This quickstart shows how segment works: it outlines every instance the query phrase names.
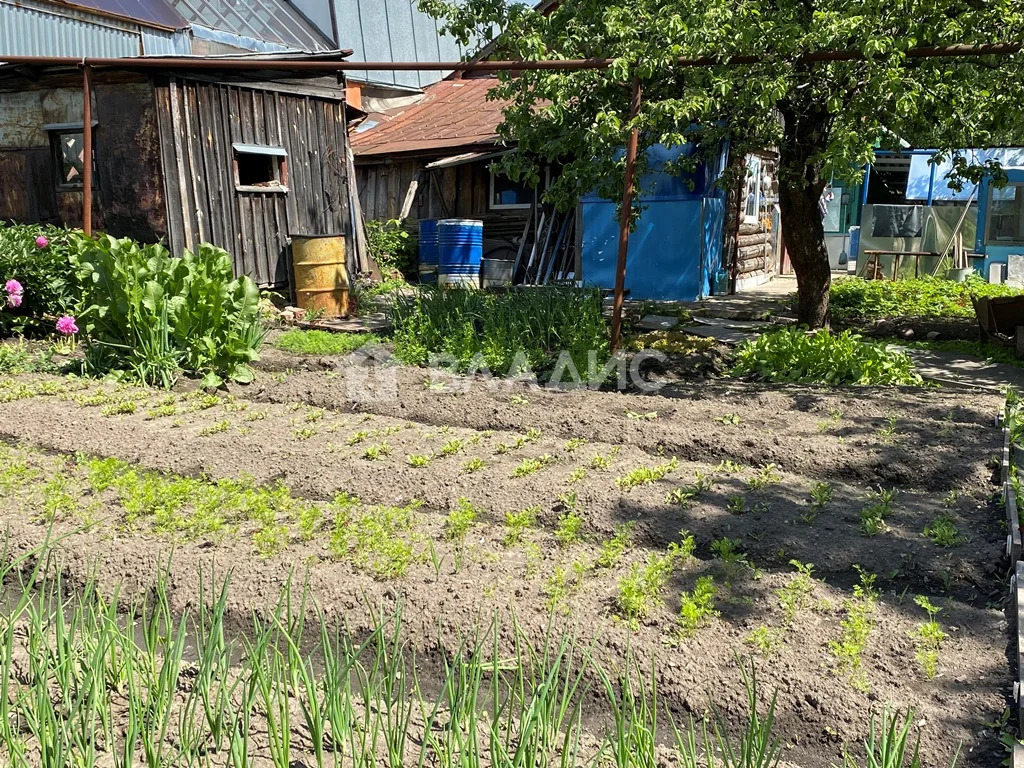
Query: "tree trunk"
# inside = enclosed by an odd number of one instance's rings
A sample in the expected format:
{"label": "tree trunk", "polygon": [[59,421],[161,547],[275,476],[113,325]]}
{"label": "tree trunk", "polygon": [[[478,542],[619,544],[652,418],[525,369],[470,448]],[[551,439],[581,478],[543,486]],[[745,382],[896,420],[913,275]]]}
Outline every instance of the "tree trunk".
{"label": "tree trunk", "polygon": [[797,279],[798,295],[797,313],[799,322],[812,328],[827,327],[829,320],[828,304],[831,273],[822,220],[818,205],[823,189],[816,184],[810,185],[801,183],[799,179],[786,181],[786,173],[780,181],[780,208],[783,237]]}
{"label": "tree trunk", "polygon": [[828,114],[801,104],[802,109],[794,109],[780,108],[784,121],[784,138],[780,146],[779,195],[782,235],[797,279],[798,293],[798,321],[811,328],[827,327],[829,322],[828,302],[831,273],[819,204],[825,186],[821,159],[828,142]]}

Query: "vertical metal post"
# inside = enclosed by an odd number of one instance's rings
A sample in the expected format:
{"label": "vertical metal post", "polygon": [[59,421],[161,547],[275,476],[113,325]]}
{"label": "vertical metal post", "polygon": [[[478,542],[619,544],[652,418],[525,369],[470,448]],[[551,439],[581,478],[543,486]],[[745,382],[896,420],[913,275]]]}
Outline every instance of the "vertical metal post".
{"label": "vertical metal post", "polygon": [[91,90],[91,66],[84,62],[82,67],[83,77],[83,172],[82,176],[83,188],[83,230],[86,236],[92,236],[93,144]]}
{"label": "vertical metal post", "polygon": [[[624,297],[626,265],[629,241],[629,235],[634,187],[635,166],[638,148],[639,128],[634,124],[629,137],[626,150],[623,197],[620,218],[620,226],[615,289],[613,307],[610,349],[613,354],[617,351],[621,338],[622,312]],[[630,122],[635,121],[640,111],[642,92],[641,80],[637,77],[634,81],[630,110]]]}

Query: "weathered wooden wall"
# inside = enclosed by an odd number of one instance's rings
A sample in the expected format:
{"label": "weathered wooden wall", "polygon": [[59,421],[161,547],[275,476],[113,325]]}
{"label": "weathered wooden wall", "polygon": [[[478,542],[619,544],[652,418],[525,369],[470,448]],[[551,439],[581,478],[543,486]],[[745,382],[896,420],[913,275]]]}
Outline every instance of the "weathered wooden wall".
{"label": "weathered wooden wall", "polygon": [[[727,208],[725,220],[725,257],[723,262],[736,278],[740,279],[778,272],[778,254],[772,246],[773,235],[767,222],[771,220],[771,203],[766,203],[762,197],[762,214],[756,222],[744,221],[743,215],[742,176],[729,192],[727,198]],[[762,155],[762,163],[767,173],[776,166],[774,156]],[[732,160],[738,166],[732,169],[733,173],[740,173],[745,164],[745,159],[741,156]]]}
{"label": "weathered wooden wall", "polygon": [[[237,272],[248,274],[261,286],[282,286],[290,283],[289,236],[309,234],[344,234],[351,243],[346,165],[346,120],[343,99],[307,96],[265,87],[174,78],[156,83],[156,98],[163,163],[167,174],[168,237],[175,251],[209,241],[232,252]],[[240,191],[235,189],[233,142],[283,147],[287,153],[288,190]]]}
{"label": "weathered wooden wall", "polygon": [[403,207],[408,203],[407,225],[412,229],[420,219],[467,218],[483,220],[485,236],[485,256],[495,258],[514,256],[514,247],[522,236],[529,209],[490,210],[490,159],[437,169],[426,169],[425,165],[438,158],[433,157],[360,164],[357,156],[356,174],[357,188],[364,217],[368,220],[387,220],[401,218]]}
{"label": "weathered wooden wall", "polygon": [[[166,212],[157,138],[157,126],[151,86],[138,76],[121,73],[98,73],[94,89],[95,155],[94,226],[99,230],[144,241],[155,241],[166,233]],[[10,78],[3,82],[0,98],[0,220],[62,224],[78,228],[82,223],[82,193],[78,190],[58,189],[56,160],[49,135],[43,125],[82,123],[82,104],[80,78],[64,75],[31,79]]]}

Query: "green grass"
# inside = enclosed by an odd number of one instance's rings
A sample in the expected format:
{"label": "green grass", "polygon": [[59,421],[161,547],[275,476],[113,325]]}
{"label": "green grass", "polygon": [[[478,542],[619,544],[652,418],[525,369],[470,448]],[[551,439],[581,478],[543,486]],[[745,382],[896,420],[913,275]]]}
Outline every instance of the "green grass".
{"label": "green grass", "polygon": [[367,333],[335,333],[318,330],[308,330],[292,329],[281,334],[272,344],[277,348],[297,354],[306,355],[342,355],[347,354],[369,343],[380,341],[377,336]]}

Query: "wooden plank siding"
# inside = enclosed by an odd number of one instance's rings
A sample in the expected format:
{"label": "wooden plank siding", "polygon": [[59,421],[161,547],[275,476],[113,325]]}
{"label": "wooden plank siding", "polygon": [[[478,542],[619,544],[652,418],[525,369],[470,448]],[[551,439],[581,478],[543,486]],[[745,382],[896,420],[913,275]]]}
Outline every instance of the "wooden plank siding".
{"label": "wooden plank siding", "polygon": [[[290,283],[290,237],[295,235],[342,234],[351,242],[347,173],[344,161],[347,143],[345,109],[342,99],[316,97],[239,83],[203,81],[177,77],[155,82],[161,156],[167,181],[168,240],[176,252],[208,241],[233,253],[236,272],[250,275],[261,286],[281,287]],[[286,152],[287,190],[241,191],[235,186],[235,143],[282,147]]]}

